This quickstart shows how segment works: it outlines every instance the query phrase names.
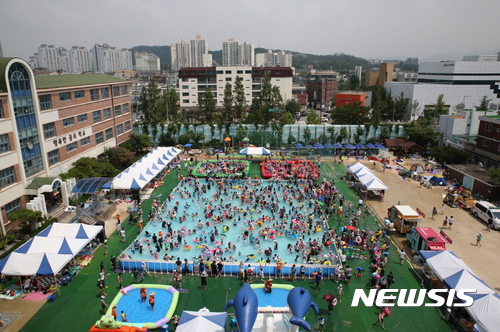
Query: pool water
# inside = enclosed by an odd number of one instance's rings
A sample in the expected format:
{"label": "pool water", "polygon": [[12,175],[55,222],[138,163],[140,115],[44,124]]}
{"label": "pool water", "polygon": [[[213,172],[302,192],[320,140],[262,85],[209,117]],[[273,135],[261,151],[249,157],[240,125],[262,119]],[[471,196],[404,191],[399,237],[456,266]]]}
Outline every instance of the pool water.
{"label": "pool water", "polygon": [[121,310],[127,315],[128,322],[133,323],[147,323],[156,322],[161,319],[164,318],[171,304],[173,295],[168,290],[162,289],[147,289],[147,296],[151,291],[155,291],[155,310],[153,311],[147,299],[144,303],[141,302],[140,289],[133,289],[128,292],[129,296],[123,295],[117,304],[117,314],[118,318],[121,318]]}
{"label": "pool water", "polygon": [[[123,252],[133,260],[163,260],[167,253],[174,261],[178,257],[192,261],[200,257],[211,258],[218,252],[228,261],[244,261],[254,263],[261,258],[266,259],[265,250],[270,247],[272,254],[268,256],[274,264],[280,257],[285,264],[305,263],[306,252],[293,247],[301,236],[305,242],[312,240],[321,241],[324,231],[323,212],[314,214],[314,204],[316,197],[305,191],[306,181],[299,180],[294,182],[288,181],[244,180],[229,179],[210,182],[204,179],[190,179],[180,182],[162,206],[161,218],[148,222],[134,243]],[[152,234],[158,235],[160,230],[164,236],[163,244],[158,251],[153,242]],[[320,253],[322,257],[328,260],[337,254],[334,245]],[[171,227],[174,236],[168,237],[168,223]],[[182,244],[172,248],[170,243],[176,243],[180,239]],[[213,217],[221,217],[220,223],[214,224]],[[139,242],[143,247],[142,253],[135,247]],[[286,211],[281,218],[279,212],[280,208]],[[244,241],[244,232],[248,232],[248,238]],[[176,215],[171,214],[177,206]],[[306,222],[311,218],[311,226]],[[223,230],[224,225],[228,226],[227,230]],[[291,252],[286,246],[292,246]],[[196,194],[195,187],[200,189]]]}
{"label": "pool water", "polygon": [[274,307],[285,307],[288,305],[287,302],[288,293],[291,291],[287,289],[273,288],[271,293],[265,292],[264,288],[255,288],[253,289],[257,296],[258,300],[258,307],[265,307],[269,306]]}

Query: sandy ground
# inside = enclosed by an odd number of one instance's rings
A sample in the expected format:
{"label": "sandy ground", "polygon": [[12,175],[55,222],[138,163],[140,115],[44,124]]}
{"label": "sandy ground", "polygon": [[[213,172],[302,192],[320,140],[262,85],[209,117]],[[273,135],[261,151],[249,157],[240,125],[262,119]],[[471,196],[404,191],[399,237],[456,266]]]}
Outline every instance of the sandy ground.
{"label": "sandy ground", "polygon": [[[500,291],[500,264],[500,257],[496,252],[500,238],[500,231],[488,231],[484,223],[472,215],[469,211],[450,207],[446,205],[443,216],[441,212],[442,196],[445,192],[443,187],[435,186],[430,189],[420,187],[418,182],[402,180],[395,169],[384,172],[380,163],[373,169],[372,164],[367,161],[360,161],[370,168],[377,177],[389,187],[382,202],[371,200],[367,201],[382,219],[387,215],[387,209],[397,203],[409,205],[414,208],[418,208],[427,216],[420,221],[420,226],[433,227],[438,233],[441,229],[442,223],[445,216],[454,216],[455,222],[451,230],[445,228],[444,232],[452,238],[453,244],[447,245],[447,249],[453,251],[481,278],[492,288],[496,291]],[[480,247],[476,246],[476,235],[480,232],[484,235]],[[431,218],[433,206],[437,208],[439,213],[435,221]],[[357,162],[352,158],[345,161],[346,165]],[[404,166],[409,168],[410,164]]]}

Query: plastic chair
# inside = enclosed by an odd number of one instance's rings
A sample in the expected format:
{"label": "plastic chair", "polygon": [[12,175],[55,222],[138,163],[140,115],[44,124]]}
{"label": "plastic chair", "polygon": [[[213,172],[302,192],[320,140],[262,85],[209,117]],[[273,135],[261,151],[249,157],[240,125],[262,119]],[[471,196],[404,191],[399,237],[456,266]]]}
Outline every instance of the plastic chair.
{"label": "plastic chair", "polygon": [[48,302],[52,301],[55,302],[56,300],[55,294],[52,294],[48,296],[47,301]]}

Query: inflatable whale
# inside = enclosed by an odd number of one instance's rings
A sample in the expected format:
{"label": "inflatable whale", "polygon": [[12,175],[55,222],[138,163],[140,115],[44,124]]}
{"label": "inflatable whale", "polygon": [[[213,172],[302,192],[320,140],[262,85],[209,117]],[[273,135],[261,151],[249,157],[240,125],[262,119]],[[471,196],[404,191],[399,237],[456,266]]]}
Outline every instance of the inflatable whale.
{"label": "inflatable whale", "polygon": [[311,307],[313,308],[316,313],[320,313],[318,307],[312,300],[310,293],[305,289],[301,287],[294,287],[289,293],[287,298],[287,302],[294,317],[290,319],[290,323],[298,326],[308,331],[311,331],[311,327],[309,323],[303,319]]}
{"label": "inflatable whale", "polygon": [[250,332],[252,329],[258,314],[258,301],[257,296],[253,290],[248,283],[244,283],[238,292],[233,300],[229,300],[224,307],[225,312],[229,307],[234,306],[235,317],[238,327],[239,332]]}

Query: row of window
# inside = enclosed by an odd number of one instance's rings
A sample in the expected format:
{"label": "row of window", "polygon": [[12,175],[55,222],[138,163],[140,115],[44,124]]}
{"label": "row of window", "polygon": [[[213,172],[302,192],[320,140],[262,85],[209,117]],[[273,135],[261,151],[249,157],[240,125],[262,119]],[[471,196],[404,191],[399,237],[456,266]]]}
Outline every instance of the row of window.
{"label": "row of window", "polygon": [[14,166],[12,166],[7,168],[0,170],[0,190],[9,186],[17,182],[17,180]]}
{"label": "row of window", "polygon": [[[261,91],[253,91],[252,94],[252,98],[256,98],[260,97],[260,95]],[[188,99],[182,99],[182,102],[183,104],[190,103],[190,100]],[[199,94],[198,92],[198,96],[203,96],[204,94],[204,92],[200,92]],[[189,93],[183,93],[183,96],[189,96]],[[196,100],[192,100],[192,103],[196,103],[198,102],[197,98]],[[224,96],[221,94],[219,94],[219,96]],[[214,101],[217,103],[217,100]],[[248,95],[250,94],[245,94]]]}
{"label": "row of window", "polygon": [[[90,89],[90,93],[91,101],[96,101],[101,99],[105,99],[109,98],[109,87],[104,87],[102,88],[98,88]],[[47,110],[52,109],[51,97],[50,93],[45,95],[40,95],[39,99],[41,110]],[[128,85],[123,85],[119,86],[113,86],[113,96],[117,97],[121,95],[126,95],[128,92]],[[59,100],[63,101],[72,100],[72,93],[67,91],[59,93]],[[73,99],[80,99],[85,97],[85,90],[77,90],[73,92]],[[100,89],[101,96],[99,96],[99,91]]]}

